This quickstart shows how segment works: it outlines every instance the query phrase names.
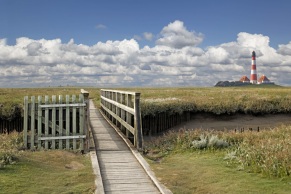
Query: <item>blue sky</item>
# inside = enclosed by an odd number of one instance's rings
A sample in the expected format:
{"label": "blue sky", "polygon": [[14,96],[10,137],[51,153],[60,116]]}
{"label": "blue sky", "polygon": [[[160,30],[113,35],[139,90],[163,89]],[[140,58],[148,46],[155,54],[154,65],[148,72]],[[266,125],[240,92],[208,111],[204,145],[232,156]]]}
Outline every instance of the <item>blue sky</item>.
{"label": "blue sky", "polygon": [[[44,38],[49,39],[60,38],[65,42],[73,38],[76,43],[92,45],[99,41],[129,39],[144,32],[150,32],[154,34],[158,34],[163,26],[176,20],[180,20],[184,22],[188,28],[197,32],[202,32],[205,36],[203,46],[210,46],[234,40],[239,32],[257,33],[265,35],[271,38],[270,44],[276,48],[279,44],[284,44],[290,42],[290,36],[291,26],[287,24],[290,22],[291,14],[291,2],[287,0],[272,1],[258,0],[254,1],[246,0],[242,1],[224,0],[220,1],[212,0],[180,0],[182,1],[154,0],[141,1],[131,0],[106,0],[102,1],[98,0],[88,0],[84,1],[76,0],[64,0],[60,1],[50,0],[1,0],[0,15],[2,25],[0,35],[1,38],[8,38],[8,43],[14,43],[16,38],[25,36],[34,39],[39,39]],[[97,29],[97,25],[102,25],[106,28]]]}
{"label": "blue sky", "polygon": [[[265,74],[274,81],[283,85],[289,85],[291,80],[280,78],[281,70],[290,77],[291,28],[290,22],[291,14],[291,1],[286,0],[270,1],[258,0],[254,1],[208,0],[182,0],[178,1],[154,0],[141,1],[133,0],[88,0],[84,1],[76,0],[0,0],[0,41],[2,41],[0,64],[1,75],[0,82],[0,87],[6,87],[8,79],[11,87],[59,85],[64,84],[63,80],[69,80],[67,84],[82,85],[87,84],[91,85],[128,86],[194,86],[210,86],[221,80],[237,80],[241,75],[248,74],[250,61],[245,55],[253,50],[258,52],[258,67],[262,66],[260,74]],[[76,70],[69,73],[61,74],[61,69],[71,68]],[[208,81],[202,82],[201,78],[211,74]],[[152,56],[161,56],[167,54],[171,60],[165,58]],[[43,78],[36,82],[30,77]],[[94,68],[99,68],[104,71],[93,71]],[[31,72],[35,67],[40,70]],[[104,53],[104,47],[110,50]],[[173,83],[173,78],[179,80]],[[85,80],[78,81],[78,77]]]}

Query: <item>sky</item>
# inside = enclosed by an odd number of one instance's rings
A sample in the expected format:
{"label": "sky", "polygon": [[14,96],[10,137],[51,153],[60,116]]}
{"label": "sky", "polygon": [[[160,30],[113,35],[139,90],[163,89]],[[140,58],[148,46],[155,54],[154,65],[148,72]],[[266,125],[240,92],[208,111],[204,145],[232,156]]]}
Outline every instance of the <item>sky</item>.
{"label": "sky", "polygon": [[61,0],[0,0],[0,87],[94,86],[99,87],[188,87],[213,86],[219,81],[237,81],[244,75],[250,77],[252,50],[258,55],[256,60],[258,77],[265,75],[272,81],[280,85],[291,86],[291,1],[287,0],[274,1],[270,0],[243,1],[223,0],[181,0],[177,1],[161,0]]}

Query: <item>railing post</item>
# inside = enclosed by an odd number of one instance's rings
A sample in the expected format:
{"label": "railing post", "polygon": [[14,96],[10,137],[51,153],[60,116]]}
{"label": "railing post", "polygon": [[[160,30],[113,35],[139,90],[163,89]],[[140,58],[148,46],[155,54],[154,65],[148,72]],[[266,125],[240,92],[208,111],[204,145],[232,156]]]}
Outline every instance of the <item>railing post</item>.
{"label": "railing post", "polygon": [[88,127],[89,123],[89,116],[90,118],[89,111],[89,92],[84,90],[85,89],[81,89],[81,95],[82,93],[84,97],[84,101],[86,105],[85,110],[85,117],[84,122],[85,120],[85,124],[84,128],[86,137],[84,149],[86,153],[89,149],[89,131],[88,133],[89,125]]}
{"label": "railing post", "polygon": [[143,147],[143,139],[141,123],[140,105],[140,93],[135,93],[134,104],[134,121],[134,125],[136,134],[134,139],[137,149],[142,149]]}
{"label": "railing post", "polygon": [[[127,105],[128,107],[132,107],[132,97],[131,99],[132,95],[130,94],[128,94],[126,95],[127,99]],[[132,122],[131,115],[128,111],[126,114],[127,114],[126,118],[126,122],[131,126],[132,126]],[[130,135],[130,133],[128,129],[126,129],[126,130],[126,134],[125,134],[128,139]],[[134,142],[135,147],[136,146],[136,142]]]}
{"label": "railing post", "polygon": [[24,138],[23,136],[24,144],[25,148],[28,148],[28,141],[27,137],[28,133],[28,114],[29,116],[28,109],[28,96],[25,96],[24,99],[24,128],[23,130],[24,134],[23,132]]}

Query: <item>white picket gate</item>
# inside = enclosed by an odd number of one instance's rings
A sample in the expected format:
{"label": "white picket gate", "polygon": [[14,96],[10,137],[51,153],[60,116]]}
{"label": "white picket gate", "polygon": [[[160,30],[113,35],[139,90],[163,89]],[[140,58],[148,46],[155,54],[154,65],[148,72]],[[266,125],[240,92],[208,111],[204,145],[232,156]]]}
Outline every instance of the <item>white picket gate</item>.
{"label": "white picket gate", "polygon": [[34,150],[35,149],[72,149],[74,150],[79,149],[84,151],[88,149],[88,138],[87,111],[88,97],[89,93],[83,90],[82,91],[77,100],[76,95],[65,95],[65,100],[61,94],[58,98],[54,95],[50,98],[49,96],[44,96],[44,102],[42,96],[38,96],[37,101],[34,95],[30,97],[24,96],[24,146],[28,149]]}

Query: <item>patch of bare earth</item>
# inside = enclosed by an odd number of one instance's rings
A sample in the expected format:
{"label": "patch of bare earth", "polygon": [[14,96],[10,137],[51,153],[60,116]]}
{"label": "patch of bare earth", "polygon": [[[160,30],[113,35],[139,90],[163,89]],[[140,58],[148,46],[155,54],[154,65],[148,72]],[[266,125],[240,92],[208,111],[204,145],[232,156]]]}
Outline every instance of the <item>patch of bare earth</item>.
{"label": "patch of bare earth", "polygon": [[243,128],[248,129],[252,128],[253,130],[257,130],[257,128],[262,129],[268,129],[277,127],[283,125],[291,125],[291,114],[278,114],[260,115],[258,116],[242,114],[228,115],[219,115],[219,116],[208,114],[196,114],[192,120],[183,123],[171,128],[173,130],[186,129],[202,129],[225,130],[235,130],[235,129],[239,130]]}
{"label": "patch of bare earth", "polygon": [[84,165],[76,161],[74,161],[70,162],[70,163],[65,165],[65,168],[73,170],[77,170],[82,169],[85,167]]}

